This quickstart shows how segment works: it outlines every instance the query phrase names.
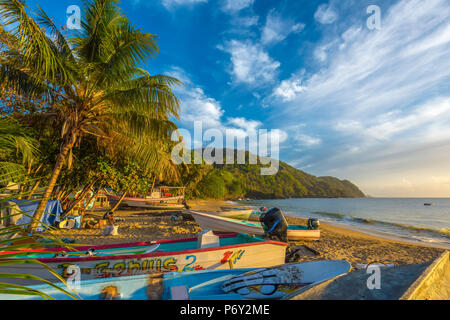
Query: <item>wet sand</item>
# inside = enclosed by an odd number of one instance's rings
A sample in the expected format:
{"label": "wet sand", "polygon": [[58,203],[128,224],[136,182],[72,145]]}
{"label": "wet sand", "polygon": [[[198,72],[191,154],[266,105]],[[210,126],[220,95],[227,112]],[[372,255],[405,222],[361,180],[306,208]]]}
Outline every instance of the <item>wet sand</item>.
{"label": "wet sand", "polygon": [[[321,241],[300,241],[292,244],[303,244],[319,252],[321,255],[301,257],[299,261],[326,260],[344,259],[353,264],[381,263],[410,264],[424,263],[436,258],[445,250],[443,249],[383,238],[342,227],[321,223]],[[116,223],[119,227],[119,236],[102,236],[103,229],[87,229],[59,230],[55,232],[59,236],[74,239],[77,244],[95,245],[119,243],[125,243],[145,241],[196,237],[202,230],[189,215],[183,215],[175,211],[165,211],[121,210],[116,212],[116,217],[125,220]],[[188,201],[193,210],[217,211],[222,206],[232,206],[227,201]],[[289,224],[306,224],[306,219],[287,217]],[[99,217],[103,216],[104,211],[99,211],[91,214]],[[178,221],[172,221],[173,217],[178,217]]]}

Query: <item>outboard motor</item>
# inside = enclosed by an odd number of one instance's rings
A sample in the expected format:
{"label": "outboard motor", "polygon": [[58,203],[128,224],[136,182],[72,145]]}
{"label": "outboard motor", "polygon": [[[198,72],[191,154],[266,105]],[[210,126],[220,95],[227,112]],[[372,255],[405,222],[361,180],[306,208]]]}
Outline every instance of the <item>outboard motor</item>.
{"label": "outboard motor", "polygon": [[189,207],[187,203],[184,199],[182,202],[182,206],[183,204],[186,210],[190,210],[190,205]]}
{"label": "outboard motor", "polygon": [[318,230],[320,226],[320,223],[318,219],[314,218],[310,218],[307,223],[308,229],[311,230]]}
{"label": "outboard motor", "polygon": [[276,208],[272,208],[263,212],[260,217],[260,221],[264,229],[266,237],[273,240],[278,240],[284,242],[288,242],[287,236],[288,224],[283,214],[280,209]]}

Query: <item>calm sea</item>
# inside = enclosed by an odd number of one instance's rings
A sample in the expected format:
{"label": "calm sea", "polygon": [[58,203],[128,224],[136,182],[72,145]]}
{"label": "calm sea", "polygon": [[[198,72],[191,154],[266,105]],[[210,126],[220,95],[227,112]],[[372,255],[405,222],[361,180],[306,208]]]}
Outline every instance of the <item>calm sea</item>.
{"label": "calm sea", "polygon": [[[450,247],[450,198],[429,199],[411,198],[370,198],[340,199],[297,199],[275,200],[261,200],[243,201],[239,204],[257,207],[278,207],[287,215],[307,218],[311,217],[320,219],[324,222],[339,223],[363,229],[386,233],[400,237],[422,242],[440,244],[446,247]],[[424,203],[432,203],[432,206],[425,206]]]}

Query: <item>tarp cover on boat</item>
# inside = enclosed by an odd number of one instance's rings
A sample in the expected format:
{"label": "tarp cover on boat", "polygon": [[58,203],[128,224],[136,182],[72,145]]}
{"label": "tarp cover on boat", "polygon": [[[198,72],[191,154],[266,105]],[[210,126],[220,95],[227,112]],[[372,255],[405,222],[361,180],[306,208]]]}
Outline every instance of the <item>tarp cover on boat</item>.
{"label": "tarp cover on boat", "polygon": [[[41,222],[47,225],[52,225],[56,222],[60,222],[60,215],[63,211],[61,204],[59,200],[49,200],[43,215],[41,219]],[[17,204],[22,212],[27,215],[23,215],[21,219],[17,221],[17,225],[21,225],[25,224],[30,223],[31,219],[29,216],[34,216],[34,215],[39,204],[40,200],[28,200],[12,199],[11,201]],[[39,232],[44,230],[41,228],[37,228],[38,233]]]}

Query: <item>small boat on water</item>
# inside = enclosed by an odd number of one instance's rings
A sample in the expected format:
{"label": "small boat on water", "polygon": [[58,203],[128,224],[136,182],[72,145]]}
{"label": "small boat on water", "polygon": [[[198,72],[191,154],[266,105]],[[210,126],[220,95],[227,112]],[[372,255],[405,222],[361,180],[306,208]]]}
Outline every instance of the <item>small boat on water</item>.
{"label": "small boat on water", "polygon": [[[179,210],[185,208],[184,201],[184,196],[185,188],[171,187],[158,187],[153,190],[149,195],[143,195],[139,197],[127,196],[122,200],[120,207],[142,208],[146,209],[163,210]],[[111,207],[115,206],[122,197],[118,195],[106,194]]]}
{"label": "small boat on water", "polygon": [[[35,250],[29,254],[23,256],[19,251],[3,252],[0,256],[0,261],[14,262],[15,259],[35,259],[46,264],[64,278],[73,277],[73,269],[77,272],[82,280],[165,272],[183,272],[197,270],[203,270],[258,267],[270,267],[284,263],[287,244],[282,242],[266,240],[244,234],[228,234],[218,236],[204,233],[197,238],[143,242],[137,243],[76,247],[71,250],[65,249],[43,249]],[[53,282],[58,282],[57,278],[45,269],[42,265],[34,263],[25,264],[21,263],[14,264],[0,266],[0,273],[23,273],[36,275]],[[2,279],[0,275],[0,282],[5,282],[25,285],[37,283],[33,280]],[[88,254],[93,251],[97,254]],[[85,256],[78,253],[85,253]],[[2,259],[3,254],[6,258]]]}
{"label": "small boat on water", "polygon": [[[209,229],[218,232],[231,232],[248,233],[246,234],[261,236],[267,233],[262,223],[258,222],[253,222],[245,220],[238,220],[197,211],[188,211],[202,228]],[[320,230],[316,229],[311,229],[306,226],[300,225],[289,225],[287,231],[287,238],[292,241],[311,240],[320,240]]]}
{"label": "small boat on water", "polygon": [[425,206],[434,206],[434,203],[432,202],[428,202],[430,203],[424,203]]}
{"label": "small boat on water", "polygon": [[[172,272],[164,274],[144,275],[83,281],[76,291],[83,300],[218,300],[250,300],[279,299],[305,286],[310,286],[347,273],[351,270],[351,265],[346,261],[316,261],[283,265],[271,268],[249,269],[214,270],[179,273]],[[57,300],[68,300],[72,298],[57,290],[47,285],[38,285],[31,288],[44,292]],[[0,295],[0,299],[42,299],[39,297],[28,297],[9,295]],[[67,290],[62,283],[57,286]]]}

